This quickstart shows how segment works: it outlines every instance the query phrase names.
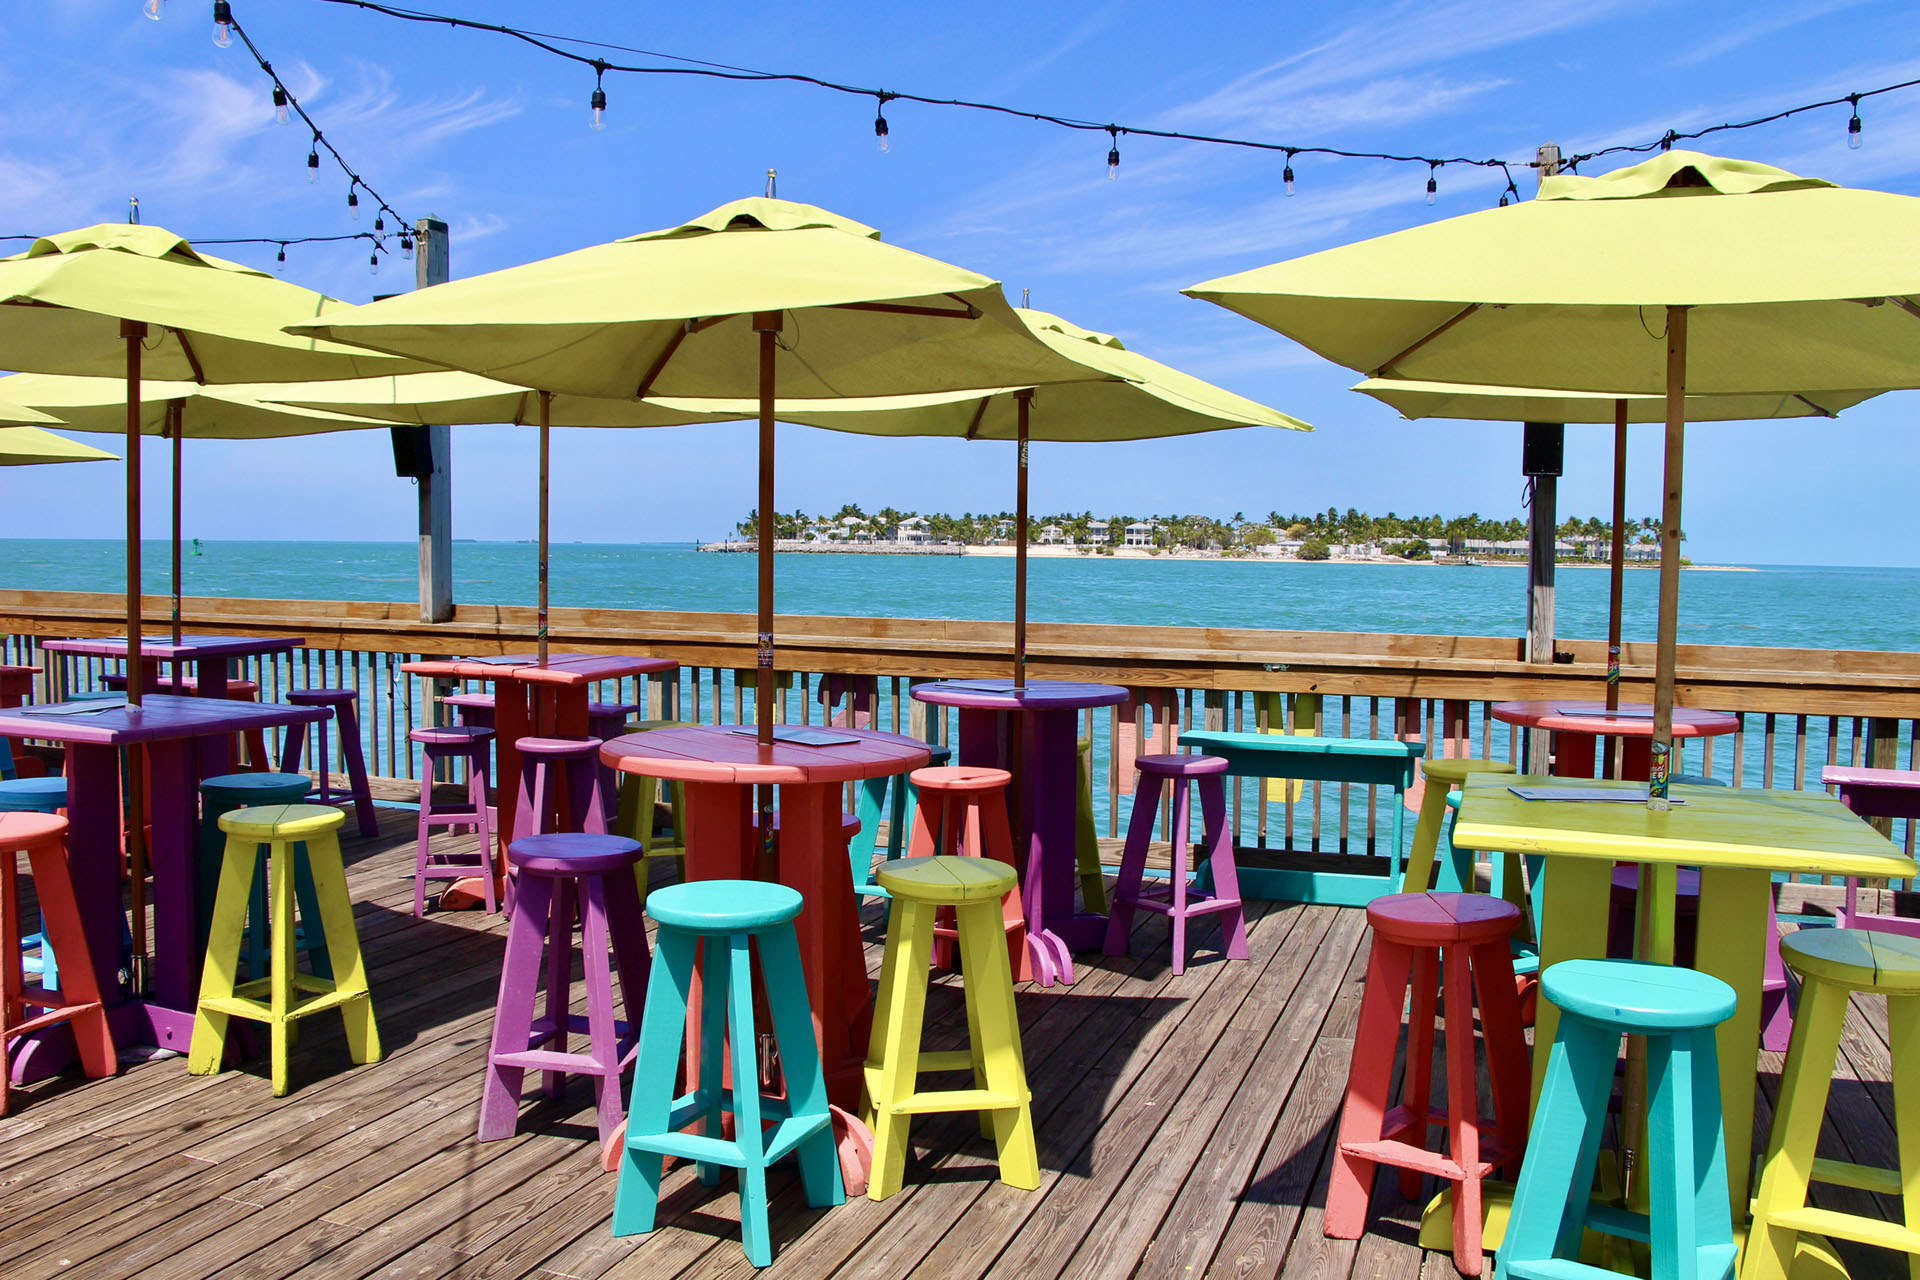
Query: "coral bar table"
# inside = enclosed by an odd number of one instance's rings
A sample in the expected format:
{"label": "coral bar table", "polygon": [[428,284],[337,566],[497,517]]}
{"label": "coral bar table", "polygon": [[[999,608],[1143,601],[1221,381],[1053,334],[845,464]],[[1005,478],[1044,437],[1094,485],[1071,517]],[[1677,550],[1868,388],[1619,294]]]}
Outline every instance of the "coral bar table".
{"label": "coral bar table", "polygon": [[[402,664],[401,670],[412,674],[492,683],[495,699],[497,832],[496,876],[504,876],[506,845],[533,827],[516,832],[518,780],[521,768],[517,740],[530,736],[579,740],[588,737],[587,709],[592,685],[598,681],[675,672],[679,664],[674,659],[615,655],[551,655],[543,667],[531,653],[491,657],[418,660]],[[442,895],[441,906],[478,905],[478,881],[458,879]]]}
{"label": "coral bar table", "polygon": [[[196,694],[201,697],[225,699],[228,679],[227,659],[289,652],[304,645],[302,637],[252,637],[219,635],[215,636],[184,636],[177,644],[166,638],[142,638],[141,651],[144,691],[159,689],[158,666],[162,662],[174,664],[178,675],[183,664],[195,664]],[[44,641],[39,646],[43,651],[109,658],[124,658],[128,649],[125,636]]]}
{"label": "coral bar table", "polygon": [[[1551,699],[1494,703],[1488,713],[1498,721],[1555,733],[1553,771],[1556,776],[1586,778],[1597,777],[1596,740],[1603,736],[1623,739],[1622,777],[1643,782],[1649,777],[1654,708],[1646,704],[1624,704],[1610,713],[1602,701]],[[1734,715],[1675,706],[1672,729],[1674,739],[1725,735],[1736,731],[1739,722]]]}
{"label": "coral bar table", "polygon": [[[929,746],[913,738],[867,730],[776,728],[789,739],[761,748],[749,726],[664,728],[617,738],[602,746],[602,760],[617,771],[685,783],[685,875],[690,879],[775,879],[798,890],[806,902],[795,923],[830,1100],[845,1111],[857,1111],[872,1008],[850,867],[840,833],[841,789],[848,782],[905,773],[929,763]],[[754,787],[777,786],[779,813],[777,867],[764,868],[755,836]],[[694,1079],[698,1036],[688,1037],[689,1079]]]}
{"label": "coral bar table", "polygon": [[[0,734],[63,743],[67,751],[69,862],[89,947],[118,1045],[149,1044],[186,1052],[201,969],[196,951],[198,786],[201,779],[231,771],[230,734],[274,727],[302,726],[326,718],[326,709],[231,701],[225,698],[157,694],[146,697],[138,709],[108,702],[85,702],[0,710]],[[120,968],[121,913],[121,749],[142,746],[146,758],[152,835],[149,856],[154,882],[154,972],[144,999],[125,1000],[111,976]],[[58,1068],[52,1053],[22,1055],[15,1070],[25,1078]],[[52,1049],[44,1040],[35,1050]]]}
{"label": "coral bar table", "polygon": [[[1457,846],[1478,851],[1544,855],[1547,860],[1540,945],[1540,969],[1567,959],[1605,956],[1611,874],[1615,862],[1700,868],[1697,968],[1729,982],[1740,996],[1736,1012],[1717,1032],[1728,1173],[1737,1222],[1746,1219],[1771,874],[1777,872],[1904,877],[1915,874],[1915,863],[1834,799],[1819,793],[1679,785],[1671,789],[1676,802],[1668,812],[1652,813],[1641,798],[1622,801],[1524,800],[1507,788],[1537,785],[1644,796],[1635,783],[1479,775],[1467,779],[1452,839]],[[1559,1012],[1542,999],[1535,1033],[1534,1082],[1539,1089]]]}
{"label": "coral bar table", "polygon": [[1075,818],[1079,711],[1124,702],[1127,690],[1108,684],[1033,680],[1017,691],[1010,680],[976,679],[923,684],[912,687],[911,696],[927,704],[958,708],[958,760],[959,764],[1007,769],[1014,777],[1009,797],[1034,978],[1043,985],[1074,981],[1070,950],[1095,950],[1104,946],[1106,917],[1076,910]]}
{"label": "coral bar table", "polygon": [[42,667],[5,664],[0,666],[0,708],[19,706],[32,694],[32,677],[41,672]]}

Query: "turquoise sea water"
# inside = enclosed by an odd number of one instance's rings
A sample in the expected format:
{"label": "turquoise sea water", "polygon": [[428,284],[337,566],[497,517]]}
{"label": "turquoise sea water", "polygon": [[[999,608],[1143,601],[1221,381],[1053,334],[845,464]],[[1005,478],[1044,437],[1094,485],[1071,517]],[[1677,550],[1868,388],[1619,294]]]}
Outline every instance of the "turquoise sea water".
{"label": "turquoise sea water", "polygon": [[[1077,557],[1030,560],[1030,618],[1041,621],[1518,636],[1525,628],[1525,572],[1520,568],[1147,560]],[[1681,642],[1920,651],[1920,570],[1757,565],[1747,572],[1690,571],[1682,574]],[[998,557],[789,554],[777,558],[776,602],[779,612],[830,615],[1006,619],[1012,615],[1012,559]],[[182,560],[186,595],[405,601],[416,597],[416,547],[410,542],[206,542]],[[754,609],[754,560],[749,555],[698,553],[687,545],[564,544],[550,549],[554,606],[741,612]],[[122,549],[113,541],[0,540],[0,587],[118,592],[124,588]],[[531,543],[461,542],[454,549],[455,598],[472,603],[533,604],[535,559]],[[1575,638],[1604,638],[1608,575],[1602,569],[1563,567],[1558,575],[1557,634]],[[1627,574],[1624,630],[1628,639],[1653,640],[1656,573],[1636,568]],[[167,545],[150,541],[145,548],[146,590],[167,591]]]}

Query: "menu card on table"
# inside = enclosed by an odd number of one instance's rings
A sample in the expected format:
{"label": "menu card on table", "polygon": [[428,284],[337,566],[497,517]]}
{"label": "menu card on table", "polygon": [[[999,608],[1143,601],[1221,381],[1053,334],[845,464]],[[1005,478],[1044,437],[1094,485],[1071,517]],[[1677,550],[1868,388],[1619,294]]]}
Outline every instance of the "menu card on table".
{"label": "menu card on table", "polygon": [[[859,743],[860,738],[818,729],[782,726],[772,730],[772,736],[776,741],[796,745],[820,747],[836,745],[850,745]],[[730,731],[737,736],[757,737],[757,729],[743,728]]]}
{"label": "menu card on table", "polygon": [[[1516,786],[1506,788],[1513,794],[1524,800],[1597,803],[1645,803],[1648,799],[1646,789],[1594,789],[1582,787]],[[1682,798],[1669,796],[1670,804],[1685,804]]]}

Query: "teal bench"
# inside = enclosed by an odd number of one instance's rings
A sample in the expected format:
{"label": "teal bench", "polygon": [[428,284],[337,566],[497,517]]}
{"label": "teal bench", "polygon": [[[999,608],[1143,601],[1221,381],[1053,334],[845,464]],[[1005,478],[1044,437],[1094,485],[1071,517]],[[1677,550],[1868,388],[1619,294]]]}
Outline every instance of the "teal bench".
{"label": "teal bench", "polygon": [[1239,776],[1353,783],[1390,788],[1391,837],[1386,856],[1387,874],[1240,865],[1238,878],[1243,897],[1363,907],[1379,896],[1399,892],[1403,870],[1404,794],[1414,781],[1422,745],[1391,740],[1301,736],[1212,730],[1182,731],[1179,741],[1184,748],[1228,759],[1228,772]]}

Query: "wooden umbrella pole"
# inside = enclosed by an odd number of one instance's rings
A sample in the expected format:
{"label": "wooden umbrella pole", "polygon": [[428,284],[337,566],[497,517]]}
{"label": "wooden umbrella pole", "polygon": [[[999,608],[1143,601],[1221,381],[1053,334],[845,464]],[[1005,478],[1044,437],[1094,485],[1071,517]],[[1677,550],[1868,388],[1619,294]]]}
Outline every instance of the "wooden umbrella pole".
{"label": "wooden umbrella pole", "polygon": [[[1609,597],[1608,663],[1606,695],[1606,709],[1612,711],[1619,707],[1619,692],[1624,572],[1628,400],[1620,398],[1615,401],[1613,487]],[[1605,740],[1603,777],[1613,777],[1619,739],[1610,735]]]}
{"label": "wooden umbrella pole", "polygon": [[1681,306],[1667,307],[1666,416],[1662,516],[1652,760],[1648,806],[1659,812],[1668,808],[1666,789],[1671,767],[1672,725],[1676,660],[1681,528],[1681,493],[1685,410],[1688,308]]}
{"label": "wooden umbrella pole", "polygon": [[[136,713],[140,705],[144,686],[141,655],[141,599],[140,408],[142,344],[149,330],[144,322],[122,320],[120,333],[126,344],[127,411],[126,428],[127,589],[128,628],[127,635],[126,689],[128,708]],[[144,989],[145,959],[147,946],[144,829],[146,805],[144,752],[138,746],[128,749],[126,772],[125,840],[131,897],[132,984],[136,994]]]}
{"label": "wooden umbrella pole", "polygon": [[774,603],[774,539],[775,359],[781,324],[780,312],[764,312],[753,315],[753,328],[759,335],[759,478],[756,522],[758,539],[756,686],[755,714],[758,743],[763,747],[772,745],[774,689],[773,607]]}
{"label": "wooden umbrella pole", "polygon": [[548,661],[549,560],[549,457],[551,392],[539,391],[539,424],[537,566],[537,663],[544,667]]}
{"label": "wooden umbrella pole", "polygon": [[176,646],[182,641],[182,479],[184,402],[178,398],[168,403],[166,428],[171,438],[172,456],[171,565],[171,638]]}
{"label": "wooden umbrella pole", "polygon": [[1014,392],[1017,409],[1017,449],[1016,528],[1013,661],[1013,676],[1016,689],[1024,689],[1026,684],[1026,625],[1029,450],[1029,423],[1032,389],[1023,389]]}

